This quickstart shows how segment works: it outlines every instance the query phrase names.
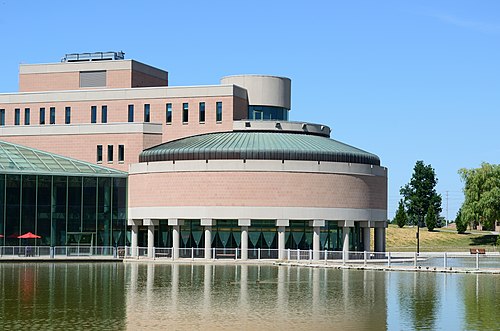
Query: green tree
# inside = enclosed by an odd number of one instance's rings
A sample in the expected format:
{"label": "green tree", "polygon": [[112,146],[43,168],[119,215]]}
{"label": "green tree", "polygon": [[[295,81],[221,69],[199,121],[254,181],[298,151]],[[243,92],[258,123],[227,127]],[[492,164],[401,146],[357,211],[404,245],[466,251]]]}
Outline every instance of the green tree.
{"label": "green tree", "polygon": [[417,161],[415,165],[413,174],[410,182],[400,189],[400,193],[404,198],[409,219],[416,219],[420,226],[430,206],[433,206],[435,214],[438,215],[442,211],[441,204],[441,195],[436,192],[435,187],[438,181],[434,170],[431,165],[425,165],[423,161]]}
{"label": "green tree", "polygon": [[472,169],[460,169],[459,173],[464,184],[464,192],[465,198],[461,210],[461,217],[468,223],[477,222],[481,222],[485,228],[493,229],[496,220],[500,220],[500,165],[494,165],[487,163],[482,163],[480,168]]}
{"label": "green tree", "polygon": [[461,215],[461,208],[460,208],[457,213],[455,221],[456,228],[458,233],[463,234],[467,230],[467,226],[468,222],[463,219]]}
{"label": "green tree", "polygon": [[426,215],[425,217],[425,221],[428,231],[432,231],[436,228],[437,224],[437,218],[433,205],[430,205]]}
{"label": "green tree", "polygon": [[408,217],[407,219],[407,215],[404,209],[404,204],[402,198],[399,202],[398,208],[395,215],[393,223],[397,224],[399,228],[403,228],[407,223]]}

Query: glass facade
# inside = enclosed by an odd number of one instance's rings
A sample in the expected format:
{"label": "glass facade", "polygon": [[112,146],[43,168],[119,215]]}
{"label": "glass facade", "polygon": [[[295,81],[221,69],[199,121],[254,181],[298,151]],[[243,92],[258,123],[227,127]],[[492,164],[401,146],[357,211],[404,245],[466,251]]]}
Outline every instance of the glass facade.
{"label": "glass facade", "polygon": [[150,122],[150,104],[144,104],[144,122]]}
{"label": "glass facade", "polygon": [[183,108],[182,119],[183,123],[188,123],[189,116],[189,112],[188,103],[183,103]]}
{"label": "glass facade", "polygon": [[172,122],[172,105],[171,103],[167,103],[166,106],[166,123],[169,124]]}
{"label": "glass facade", "polygon": [[39,111],[39,123],[40,125],[44,125],[45,123],[45,108],[43,107],[39,109],[40,113]]}
{"label": "glass facade", "polygon": [[65,124],[70,124],[71,120],[71,107],[65,107]]}
{"label": "glass facade", "polygon": [[97,121],[97,106],[91,106],[91,123],[96,123]]}
{"label": "glass facade", "polygon": [[[104,246],[125,246],[126,232],[126,205],[127,179],[122,177],[59,176],[30,174],[0,174],[0,235],[0,245],[11,246],[23,245],[40,246],[62,246],[71,245]],[[38,239],[17,239],[18,235],[31,232],[42,237]]]}
{"label": "glass facade", "polygon": [[288,110],[285,108],[269,106],[252,106],[254,105],[248,107],[248,119],[253,120],[288,120]]}
{"label": "glass facade", "polygon": [[205,121],[205,102],[200,102],[199,105],[199,121],[200,123],[204,123]]}
{"label": "glass facade", "polygon": [[222,120],[222,102],[216,102],[216,122],[221,122]]}
{"label": "glass facade", "polygon": [[25,108],[25,112],[24,123],[26,125],[30,125],[30,108]]}
{"label": "glass facade", "polygon": [[56,122],[56,111],[55,107],[50,107],[50,124],[55,124]]}

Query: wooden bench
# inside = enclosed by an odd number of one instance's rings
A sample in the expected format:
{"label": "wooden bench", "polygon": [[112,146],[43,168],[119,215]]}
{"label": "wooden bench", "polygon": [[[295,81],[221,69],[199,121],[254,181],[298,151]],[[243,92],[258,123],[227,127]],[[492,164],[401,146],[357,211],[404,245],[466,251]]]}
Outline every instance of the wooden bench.
{"label": "wooden bench", "polygon": [[483,248],[470,248],[470,254],[485,254],[485,249]]}

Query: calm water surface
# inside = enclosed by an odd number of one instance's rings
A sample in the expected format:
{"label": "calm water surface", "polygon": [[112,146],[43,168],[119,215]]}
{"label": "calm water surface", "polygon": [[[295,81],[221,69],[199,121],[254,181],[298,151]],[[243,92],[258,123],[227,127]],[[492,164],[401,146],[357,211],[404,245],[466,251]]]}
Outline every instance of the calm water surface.
{"label": "calm water surface", "polygon": [[83,330],[233,330],[237,329],[256,330],[410,330],[417,329],[440,330],[500,330],[500,315],[497,310],[500,305],[500,276],[490,275],[412,273],[342,270],[246,265],[202,265],[127,263],[1,263],[0,268],[0,329],[7,330],[60,330],[64,329]]}

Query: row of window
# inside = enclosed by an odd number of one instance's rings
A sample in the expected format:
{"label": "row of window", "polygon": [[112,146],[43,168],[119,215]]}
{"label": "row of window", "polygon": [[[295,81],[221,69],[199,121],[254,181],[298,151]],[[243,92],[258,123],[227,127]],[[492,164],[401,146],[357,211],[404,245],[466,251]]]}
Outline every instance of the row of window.
{"label": "row of window", "polygon": [[[49,107],[49,124],[56,124],[56,107]],[[14,125],[21,125],[21,108],[14,108]],[[43,125],[46,124],[46,108],[43,107],[39,109],[39,124]],[[31,108],[24,108],[24,125],[30,125],[31,119]],[[70,124],[71,120],[71,107],[65,107],[65,124]],[[0,126],[5,126],[5,109],[0,109]]]}
{"label": "row of window", "polygon": [[[113,163],[114,161],[114,145],[107,145],[107,162],[109,163]],[[103,145],[97,145],[97,149],[96,158],[97,163],[102,163],[103,161]],[[123,164],[124,160],[124,145],[118,145],[118,162]]]}
{"label": "row of window", "polygon": [[[171,103],[166,103],[165,108],[165,123],[170,124],[172,123],[173,114],[172,105]],[[189,103],[182,103],[182,123],[189,123]],[[205,116],[206,113],[205,108],[205,102],[199,102],[198,106],[199,120],[200,123],[205,123]],[[222,102],[216,102],[216,122],[222,122]],[[150,122],[150,104],[144,104],[144,122]],[[132,105],[128,105],[128,122],[134,122],[134,105],[130,104]]]}
{"label": "row of window", "polygon": [[[200,123],[205,123],[206,113],[205,106],[205,102],[199,102],[198,106],[199,120]],[[172,123],[173,113],[171,103],[167,103],[165,109],[165,122],[168,124]],[[189,119],[189,103],[182,103],[182,123],[188,123]],[[151,116],[151,109],[150,104],[144,104],[143,117],[144,122],[150,122]],[[97,123],[98,113],[98,106],[91,106],[90,113],[90,123]],[[222,122],[222,102],[216,102],[216,122]],[[56,107],[49,107],[49,124],[56,124]],[[21,125],[21,108],[14,108],[14,125]],[[43,107],[39,109],[39,124],[42,125],[46,124],[46,108]],[[30,125],[31,119],[31,112],[30,108],[24,108],[24,125]],[[102,105],[100,117],[101,123],[107,123],[107,105]],[[130,104],[128,107],[128,122],[134,122],[134,105]],[[71,124],[71,107],[65,107],[65,124]],[[5,109],[0,109],[0,126],[5,126]]]}

